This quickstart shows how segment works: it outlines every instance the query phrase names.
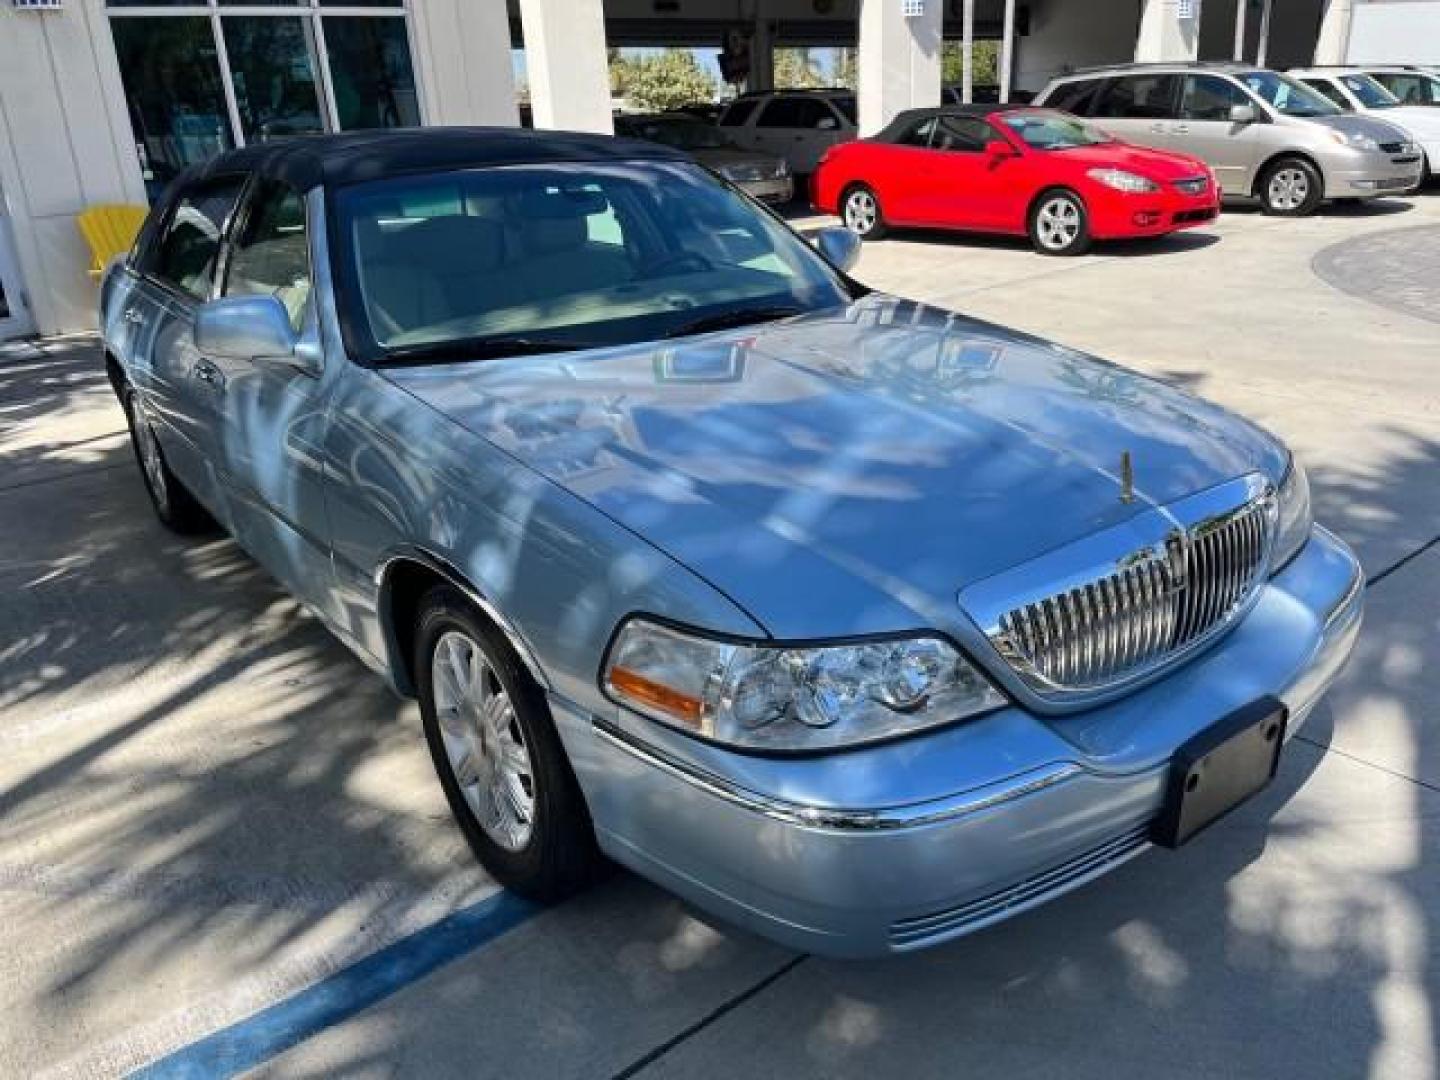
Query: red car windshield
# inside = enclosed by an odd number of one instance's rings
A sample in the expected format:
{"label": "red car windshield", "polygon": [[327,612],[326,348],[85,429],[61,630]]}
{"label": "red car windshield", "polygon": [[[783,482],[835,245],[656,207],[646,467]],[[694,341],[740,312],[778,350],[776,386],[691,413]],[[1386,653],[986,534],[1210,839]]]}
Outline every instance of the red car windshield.
{"label": "red car windshield", "polygon": [[1058,112],[1026,111],[1002,114],[999,120],[1033,149],[1045,151],[1096,145],[1113,142],[1113,136],[1073,116]]}

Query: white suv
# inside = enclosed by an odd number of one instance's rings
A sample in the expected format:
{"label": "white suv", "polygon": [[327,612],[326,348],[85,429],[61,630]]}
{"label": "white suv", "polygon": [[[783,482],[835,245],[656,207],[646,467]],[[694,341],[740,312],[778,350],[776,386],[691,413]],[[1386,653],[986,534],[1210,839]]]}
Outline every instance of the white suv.
{"label": "white suv", "polygon": [[1355,67],[1314,67],[1290,69],[1289,74],[1323,95],[1344,112],[1367,114],[1383,119],[1404,128],[1421,148],[1425,157],[1425,171],[1431,178],[1440,175],[1440,104],[1409,103],[1392,92],[1376,74],[1365,68]]}
{"label": "white suv", "polygon": [[852,90],[782,90],[745,94],[732,101],[716,122],[740,147],[785,159],[794,174],[813,173],[825,152],[833,146],[857,138],[856,99]]}

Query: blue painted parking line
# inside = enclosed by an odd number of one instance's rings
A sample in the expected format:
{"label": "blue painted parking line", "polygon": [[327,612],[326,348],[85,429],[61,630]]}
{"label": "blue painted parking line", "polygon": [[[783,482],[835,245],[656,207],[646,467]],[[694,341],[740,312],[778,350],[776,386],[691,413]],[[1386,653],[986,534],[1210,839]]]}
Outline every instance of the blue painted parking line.
{"label": "blue painted parking line", "polygon": [[145,1080],[229,1077],[257,1066],[322,1031],[353,1016],[447,964],[514,929],[542,909],[508,892],[502,891],[453,914],[386,947],[285,1000],[180,1049],[131,1074]]}

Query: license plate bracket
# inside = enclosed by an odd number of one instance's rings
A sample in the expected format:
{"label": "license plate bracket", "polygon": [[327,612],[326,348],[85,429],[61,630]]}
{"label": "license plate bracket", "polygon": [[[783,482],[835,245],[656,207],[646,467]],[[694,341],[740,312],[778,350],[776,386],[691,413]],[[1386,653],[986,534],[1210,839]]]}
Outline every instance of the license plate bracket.
{"label": "license plate bracket", "polygon": [[1276,773],[1289,714],[1284,704],[1274,697],[1265,697],[1229,714],[1182,745],[1172,759],[1162,810],[1152,825],[1151,838],[1156,845],[1177,848],[1268,785]]}

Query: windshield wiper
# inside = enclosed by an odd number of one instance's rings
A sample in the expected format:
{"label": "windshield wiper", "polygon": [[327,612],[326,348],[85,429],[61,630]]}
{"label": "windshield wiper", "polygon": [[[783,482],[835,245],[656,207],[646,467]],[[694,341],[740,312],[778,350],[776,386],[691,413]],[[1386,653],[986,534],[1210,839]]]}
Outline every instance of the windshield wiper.
{"label": "windshield wiper", "polygon": [[701,317],[680,325],[664,334],[664,338],[673,338],[779,320],[805,313],[807,309],[793,305],[776,305],[737,309]]}
{"label": "windshield wiper", "polygon": [[577,351],[603,347],[599,343],[547,338],[503,335],[432,342],[389,348],[380,359],[381,366],[451,362]]}

